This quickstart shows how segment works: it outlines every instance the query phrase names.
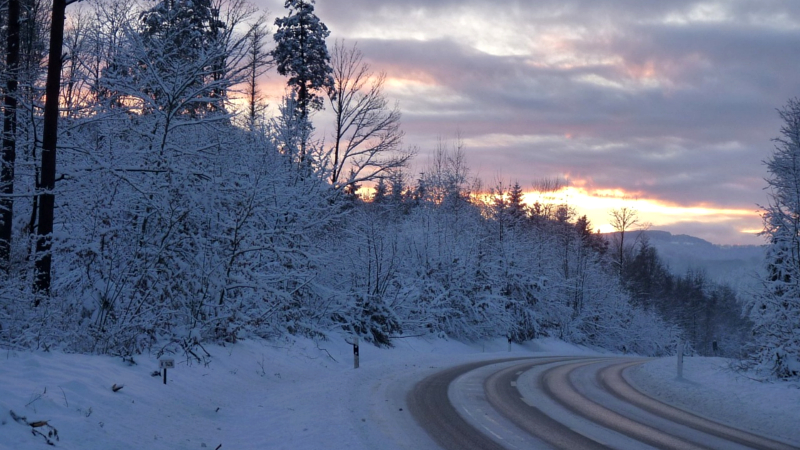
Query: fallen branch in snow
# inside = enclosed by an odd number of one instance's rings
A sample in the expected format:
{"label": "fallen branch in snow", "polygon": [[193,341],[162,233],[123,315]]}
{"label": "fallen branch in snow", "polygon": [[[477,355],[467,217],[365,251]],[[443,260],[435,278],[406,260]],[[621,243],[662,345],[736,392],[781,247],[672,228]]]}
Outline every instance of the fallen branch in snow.
{"label": "fallen branch in snow", "polygon": [[[55,446],[55,443],[50,439],[54,437],[57,442],[59,439],[57,429],[51,425],[46,420],[40,421],[29,422],[25,416],[19,416],[12,410],[10,410],[11,417],[17,422],[24,425],[30,426],[33,436],[38,435],[43,437],[48,445]],[[46,427],[48,430],[46,434],[36,428]]]}
{"label": "fallen branch in snow", "polygon": [[28,424],[26,418],[27,417],[16,415],[13,410],[10,410],[10,414],[13,420],[14,419],[16,422],[21,423],[26,425]]}

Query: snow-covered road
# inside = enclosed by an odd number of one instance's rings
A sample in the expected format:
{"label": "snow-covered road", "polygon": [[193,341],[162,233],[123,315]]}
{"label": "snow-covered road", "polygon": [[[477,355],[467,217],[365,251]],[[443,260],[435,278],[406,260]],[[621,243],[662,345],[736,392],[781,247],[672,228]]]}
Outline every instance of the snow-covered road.
{"label": "snow-covered road", "polygon": [[616,448],[623,449],[659,448],[666,449],[774,449],[789,450],[799,448],[783,442],[739,430],[662,403],[637,391],[623,376],[623,371],[646,361],[641,359],[584,357],[580,358],[538,358],[509,361],[503,360],[472,363],[446,369],[424,379],[411,391],[408,401],[413,414],[440,446],[447,449],[515,449],[538,448],[588,449]]}
{"label": "snow-covered road", "polygon": [[[558,356],[604,358],[611,356],[553,341],[538,341],[509,350],[503,341],[472,344],[413,338],[398,340],[394,350],[361,346],[361,368],[352,368],[352,348],[342,340],[323,342],[297,339],[280,342],[243,341],[231,346],[207,348],[213,356],[209,364],[200,364],[175,354],[177,368],[169,371],[168,384],[150,374],[159,367],[155,356],[139,355],[134,366],[113,357],[5,351],[0,354],[0,450],[50,449],[41,436],[33,436],[30,427],[12,420],[9,410],[32,421],[46,420],[58,433],[57,448],[82,450],[117,449],[265,449],[432,450],[440,448],[410,412],[407,397],[419,381],[455,366],[511,358],[554,358]],[[687,358],[683,380],[675,378],[674,359],[652,360],[624,372],[633,385],[660,400],[725,423],[799,446],[800,392],[796,385],[755,382],[727,369],[725,360],[710,358]],[[490,404],[498,399],[481,394],[487,378],[495,377],[497,388],[513,387],[530,402],[560,403],[546,395],[536,400],[540,376],[560,365],[544,364],[527,369],[511,368],[504,376],[499,373],[517,363],[490,365],[457,377],[447,392],[457,408],[485,408],[483,416],[505,426],[520,428]],[[570,372],[580,394],[607,403],[603,393],[582,392],[600,383],[590,366]],[[598,429],[584,432],[607,444],[627,440],[591,424]],[[556,413],[545,403],[540,408],[557,418],[594,423],[576,416],[563,406]],[[522,433],[523,448],[540,448],[547,441]],[[114,384],[125,386],[115,393],[110,387]],[[468,397],[484,398],[477,403]]]}

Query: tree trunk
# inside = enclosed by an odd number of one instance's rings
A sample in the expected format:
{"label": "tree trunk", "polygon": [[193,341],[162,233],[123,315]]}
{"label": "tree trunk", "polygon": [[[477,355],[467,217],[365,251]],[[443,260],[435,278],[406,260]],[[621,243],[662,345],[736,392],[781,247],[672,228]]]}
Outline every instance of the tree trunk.
{"label": "tree trunk", "polygon": [[51,283],[51,272],[52,256],[51,251],[54,217],[57,133],[58,128],[60,81],[62,65],[62,51],[65,14],[67,0],[53,0],[52,16],[45,105],[42,146],[41,177],[41,185],[39,207],[39,221],[37,231],[36,258],[35,266],[36,274],[34,289],[38,292],[49,294]]}
{"label": "tree trunk", "polygon": [[4,113],[2,147],[2,169],[0,175],[0,267],[7,271],[10,269],[10,255],[12,235],[13,213],[14,176],[16,154],[17,104],[16,94],[19,74],[20,16],[20,5],[19,0],[8,0],[8,18],[6,68],[7,72],[6,91],[4,101]]}

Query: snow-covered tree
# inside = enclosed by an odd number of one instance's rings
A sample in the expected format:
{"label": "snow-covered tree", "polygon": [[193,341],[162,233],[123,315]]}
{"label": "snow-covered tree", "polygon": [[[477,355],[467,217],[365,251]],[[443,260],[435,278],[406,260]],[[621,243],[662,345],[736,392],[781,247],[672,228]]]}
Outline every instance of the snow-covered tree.
{"label": "snow-covered tree", "polygon": [[748,304],[749,315],[755,326],[752,353],[751,357],[759,368],[770,371],[773,375],[783,378],[800,376],[800,100],[792,99],[778,112],[783,122],[779,137],[774,140],[775,148],[767,161],[769,198],[768,205],[762,206],[764,227],[763,235],[768,239],[768,250],[767,254],[768,276],[763,280],[764,290]]}
{"label": "snow-covered tree", "polygon": [[351,211],[344,223],[346,231],[341,234],[344,244],[341,252],[345,257],[332,266],[331,282],[339,285],[345,301],[341,302],[342,306],[334,314],[334,319],[344,331],[358,335],[370,342],[386,346],[391,345],[392,339],[402,331],[402,319],[396,314],[395,309],[402,301],[403,291],[407,281],[402,278],[403,256],[399,245],[402,235],[399,224],[393,221],[387,211],[387,206],[373,203]]}
{"label": "snow-covered tree", "polygon": [[[318,67],[321,80],[295,82],[273,118],[255,124],[255,77],[263,60],[257,31],[240,20],[248,11],[240,0],[158,0],[139,7],[111,0],[94,0],[86,16],[76,16],[68,23],[59,134],[59,178],[55,206],[59,216],[52,234],[52,294],[35,300],[32,241],[24,237],[37,222],[36,208],[19,199],[26,195],[37,202],[37,129],[41,130],[42,72],[21,70],[19,131],[15,199],[15,237],[10,274],[0,274],[0,347],[59,348],[71,351],[124,354],[177,345],[189,353],[202,341],[301,334],[321,339],[339,333],[356,334],[379,345],[390,345],[397,335],[427,333],[461,340],[504,336],[520,341],[544,335],[620,349],[646,334],[640,325],[656,323],[655,342],[640,351],[664,349],[665,328],[631,305],[615,277],[610,277],[601,252],[567,210],[552,208],[532,220],[518,184],[507,191],[493,213],[472,194],[482,191],[466,166],[462,142],[441,142],[415,187],[395,165],[351,153],[337,189],[328,147],[314,141],[307,111],[322,103],[313,89],[328,89],[329,68]],[[369,75],[356,52],[343,52],[342,89],[328,98],[350,95],[355,102],[340,109],[370,126],[341,137],[361,149],[391,148],[394,111],[380,99],[380,83],[347,83]],[[316,63],[328,63],[323,43],[328,30],[313,16],[312,1],[290,0],[291,15],[283,21],[284,37],[302,41],[304,31],[317,30]],[[237,86],[248,88],[251,109],[245,121],[236,122],[226,96]],[[304,73],[310,62],[299,57],[305,41],[283,49],[287,66]],[[374,176],[379,182],[374,203],[352,195],[359,182]],[[379,134],[373,141],[356,143],[373,131]]]}
{"label": "snow-covered tree", "polygon": [[275,24],[278,28],[274,35],[276,46],[271,53],[275,62],[278,73],[290,77],[287,83],[290,88],[296,91],[298,114],[304,118],[308,118],[309,110],[317,110],[322,108],[322,98],[315,95],[318,90],[329,91],[333,86],[332,69],[330,65],[330,56],[325,41],[330,33],[327,27],[314,13],[314,0],[285,0],[285,8],[289,9],[288,16],[275,19]]}
{"label": "snow-covered tree", "polygon": [[[235,28],[253,11],[235,0],[228,5],[227,14],[209,0],[165,0],[141,14],[137,30],[138,38],[134,48],[138,58],[137,68],[130,73],[162,108],[170,108],[174,98],[174,91],[181,90],[180,97],[186,97],[185,93],[191,93],[193,98],[182,105],[179,113],[196,115],[224,110],[227,92],[231,85],[243,81],[241,72],[245,70],[244,56],[248,38],[236,35]],[[155,83],[159,79],[165,80],[166,86]]]}
{"label": "snow-covered tree", "polygon": [[59,104],[62,63],[62,48],[64,33],[64,25],[67,5],[76,0],[53,0],[52,7],[50,42],[46,88],[46,97],[44,111],[44,121],[42,131],[42,143],[39,192],[39,200],[36,251],[36,276],[35,287],[37,291],[49,296],[52,277],[52,248],[55,208],[56,156],[58,133]]}

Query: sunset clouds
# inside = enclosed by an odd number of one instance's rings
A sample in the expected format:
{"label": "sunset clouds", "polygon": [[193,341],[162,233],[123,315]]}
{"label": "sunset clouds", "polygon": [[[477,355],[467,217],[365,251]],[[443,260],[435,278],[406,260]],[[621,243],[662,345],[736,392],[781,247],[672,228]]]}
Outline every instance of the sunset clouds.
{"label": "sunset clouds", "polygon": [[[372,66],[388,73],[387,94],[400,102],[407,145],[421,148],[416,164],[424,165],[439,136],[447,138],[459,132],[466,143],[468,163],[487,184],[498,178],[528,187],[545,176],[578,179],[588,194],[597,190],[618,190],[644,201],[676,209],[679,213],[648,216],[655,228],[696,235],[718,243],[761,243],[761,239],[740,232],[761,228],[755,205],[766,203],[763,160],[767,157],[781,124],[775,110],[800,91],[800,2],[764,0],[738,1],[547,0],[527,1],[318,0],[317,13],[332,31],[331,38],[357,42]],[[258,4],[270,10],[273,16],[284,15],[283,1],[263,0]],[[595,215],[596,226],[605,217]]]}

